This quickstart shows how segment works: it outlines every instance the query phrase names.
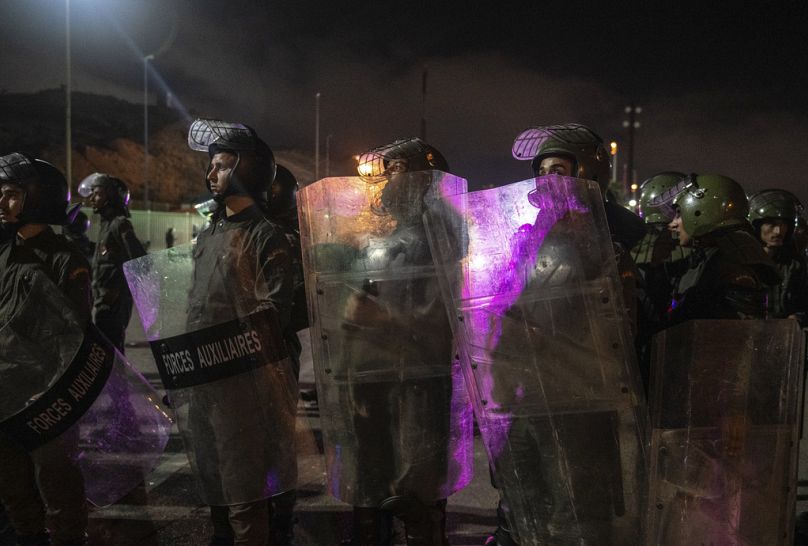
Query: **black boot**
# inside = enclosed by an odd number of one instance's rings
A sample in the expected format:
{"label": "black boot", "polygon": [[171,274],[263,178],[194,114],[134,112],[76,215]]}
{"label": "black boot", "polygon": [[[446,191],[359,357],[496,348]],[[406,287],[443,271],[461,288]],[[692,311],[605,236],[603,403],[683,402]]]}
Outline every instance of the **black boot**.
{"label": "black boot", "polygon": [[375,508],[362,507],[354,506],[353,513],[353,539],[343,542],[341,546],[393,546],[393,536],[392,513]]}
{"label": "black boot", "polygon": [[406,542],[408,546],[447,546],[446,528],[445,517],[446,500],[444,499],[431,504],[425,504],[413,495],[390,497],[381,504],[382,508],[390,511],[404,522],[406,533]]}
{"label": "black boot", "polygon": [[270,546],[294,546],[294,526],[297,520],[294,514],[294,508],[296,500],[296,491],[292,490],[270,498]]}
{"label": "black boot", "polygon": [[209,546],[233,546],[234,542],[234,533],[229,521],[229,508],[226,506],[210,506],[211,519],[214,533],[209,542]]}
{"label": "black boot", "polygon": [[485,543],[485,546],[519,546],[518,542],[514,539],[510,525],[504,511],[502,501],[499,502],[497,509],[497,527],[493,534],[489,536]]}

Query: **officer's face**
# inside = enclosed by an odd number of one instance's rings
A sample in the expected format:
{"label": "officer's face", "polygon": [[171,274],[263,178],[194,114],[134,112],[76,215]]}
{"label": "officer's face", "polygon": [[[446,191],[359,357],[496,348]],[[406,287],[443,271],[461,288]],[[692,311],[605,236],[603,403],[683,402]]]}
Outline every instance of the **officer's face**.
{"label": "officer's face", "polygon": [[407,172],[408,168],[408,163],[406,159],[393,159],[388,162],[386,173],[389,174],[398,174]]}
{"label": "officer's face", "polygon": [[210,184],[213,195],[222,194],[227,190],[233,170],[237,162],[237,155],[227,152],[221,152],[214,155],[211,160],[210,169],[208,173],[207,178]]}
{"label": "officer's face", "polygon": [[96,210],[100,209],[107,203],[108,199],[107,189],[102,186],[96,186],[92,188],[92,192],[88,198],[89,204]]}
{"label": "officer's face", "polygon": [[553,156],[542,159],[539,166],[539,176],[542,176],[550,174],[555,174],[563,176],[572,176],[573,164],[570,159],[561,157],[551,157]]}
{"label": "officer's face", "polygon": [[788,225],[785,220],[777,218],[771,218],[762,222],[760,226],[760,238],[766,247],[781,247],[784,243],[785,238],[788,232]]}
{"label": "officer's face", "polygon": [[19,186],[11,184],[3,184],[0,188],[0,223],[16,223],[23,210],[25,195],[24,191]]}
{"label": "officer's face", "polygon": [[680,246],[687,247],[692,245],[692,238],[686,231],[684,227],[679,209],[677,208],[675,217],[668,225],[668,230],[673,233],[676,233]]}

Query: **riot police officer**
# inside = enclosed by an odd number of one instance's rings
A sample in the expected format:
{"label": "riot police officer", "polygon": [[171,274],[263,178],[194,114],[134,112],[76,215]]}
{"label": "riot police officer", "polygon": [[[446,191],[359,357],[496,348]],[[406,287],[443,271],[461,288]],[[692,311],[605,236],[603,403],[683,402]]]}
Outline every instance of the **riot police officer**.
{"label": "riot police officer", "polygon": [[769,544],[783,539],[783,521],[793,517],[792,505],[772,506],[785,498],[795,471],[793,463],[797,424],[797,396],[793,378],[802,364],[797,356],[801,335],[792,320],[766,321],[767,295],[780,281],[776,266],[753,235],[747,219],[749,203],[741,185],[727,176],[691,174],[653,200],[653,205],[667,209],[674,217],[668,228],[675,232],[681,245],[691,248],[691,254],[682,262],[666,320],[666,328],[655,338],[655,374],[650,395],[652,406],[652,497],[657,505],[649,511],[649,537],[658,544],[730,543]]}
{"label": "riot police officer", "polygon": [[794,239],[795,229],[803,207],[796,196],[784,190],[770,189],[757,192],[749,198],[749,219],[766,252],[775,263],[782,280],[778,285],[772,287],[768,295],[768,318],[797,318],[801,324],[805,324],[805,314],[808,309],[808,273],[805,259],[797,251]]}
{"label": "riot police officer", "polygon": [[87,236],[87,232],[90,227],[90,221],[86,214],[80,210],[76,210],[68,214],[68,223],[62,227],[62,234],[76,246],[88,260],[92,260],[94,253],[95,245]]}
{"label": "riot police officer", "polygon": [[680,246],[667,227],[672,219],[664,208],[654,207],[650,204],[656,197],[677,184],[686,175],[678,172],[661,172],[645,180],[640,186],[640,213],[646,225],[646,235],[632,248],[631,255],[641,274],[642,280],[640,294],[636,343],[639,361],[644,383],[647,389],[650,364],[650,342],[653,335],[661,328],[661,324],[671,298],[673,280],[669,275],[671,269],[669,265],[682,259],[689,253],[689,248]]}
{"label": "riot police officer", "polygon": [[[91,311],[90,270],[87,261],[76,248],[62,236],[55,234],[49,225],[62,225],[66,222],[67,184],[63,175],[50,163],[19,153],[13,153],[0,158],[0,221],[7,237],[0,247],[1,276],[0,281],[0,311],[3,323],[14,314],[22,296],[18,293],[27,278],[42,271],[67,297],[71,307],[63,312],[89,324]],[[86,542],[87,514],[83,479],[75,455],[77,438],[70,437],[51,442],[32,453],[27,452],[9,437],[0,434],[0,495],[18,535],[18,544],[43,545],[80,545]],[[46,531],[46,516],[50,533]]]}
{"label": "riot police officer", "polygon": [[679,244],[692,249],[691,255],[683,263],[666,320],[669,325],[700,318],[761,318],[765,316],[768,287],[779,284],[779,275],[773,262],[753,236],[747,217],[749,209],[748,200],[740,184],[728,177],[712,174],[700,175],[692,174],[653,201],[654,206],[666,206],[676,213],[668,228],[678,236]]}
{"label": "riot police officer", "polygon": [[79,193],[90,201],[94,212],[100,216],[99,233],[92,261],[93,273],[94,323],[119,351],[124,352],[125,335],[132,311],[133,301],[122,270],[123,263],[147,254],[144,247],[135,235],[134,228],[129,220],[130,214],[128,209],[129,193],[125,183],[118,178],[107,174],[95,173],[84,179],[79,186]]}
{"label": "riot police officer", "polygon": [[[507,440],[515,452],[511,458],[492,463],[494,480],[502,493],[498,511],[498,526],[486,543],[490,545],[511,546],[522,540],[574,540],[610,544],[611,524],[626,511],[620,467],[620,452],[607,438],[614,438],[622,410],[559,413],[554,424],[545,414],[514,419]],[[572,347],[598,354],[604,333],[591,332],[592,326],[579,316],[560,316],[569,312],[559,310],[570,302],[556,301],[558,325],[544,323],[556,314],[534,303],[517,301],[507,313],[519,319],[514,323],[523,328],[522,320],[549,353],[540,369],[519,378],[519,366],[530,367],[522,362],[507,360],[508,348],[523,347],[519,328],[503,328],[495,351],[502,355],[502,362],[494,361],[495,378],[494,397],[497,404],[519,406],[519,393],[530,391],[537,401],[543,400],[542,392],[547,387],[548,395],[557,394],[552,385],[556,374],[553,367],[576,366],[572,360],[582,360]],[[609,179],[609,156],[600,137],[589,128],[578,124],[529,128],[517,137],[513,150],[515,159],[530,160],[535,180],[550,175],[596,181],[602,197],[606,195]],[[531,276],[525,294],[538,290],[560,289],[601,273],[602,264],[592,263],[593,256],[581,256],[575,237],[575,215],[570,211],[556,221],[540,242],[542,259],[526,263]],[[622,286],[624,309],[619,310],[615,323],[633,327],[635,323],[638,273],[628,253],[644,234],[642,219],[615,203],[606,200],[603,204]],[[570,466],[562,470],[553,463],[551,434],[558,434],[569,449],[565,456]],[[528,521],[521,522],[534,536],[519,538],[509,494],[529,512]],[[571,333],[578,337],[568,347],[563,340],[545,339],[544,328]],[[573,496],[581,501],[571,509],[566,495],[552,492],[565,480],[575,488]],[[582,449],[575,438],[586,430],[591,432],[589,449]],[[530,459],[546,462],[527,475],[523,472]],[[587,472],[600,472],[600,479],[592,481]],[[539,209],[568,206],[547,203]],[[629,355],[621,355],[633,362],[633,349]],[[538,386],[533,373],[543,378]],[[608,384],[606,390],[620,387]],[[588,372],[582,370],[583,382]]]}
{"label": "riot police officer", "polygon": [[[197,120],[189,130],[189,143],[194,150],[206,149],[210,159],[205,182],[216,203],[210,225],[199,234],[194,252],[194,278],[189,301],[188,326],[194,330],[217,324],[233,308],[239,315],[268,309],[276,319],[278,330],[261,332],[266,337],[265,344],[276,343],[288,332],[293,293],[294,267],[291,248],[282,228],[272,222],[267,195],[277,172],[273,152],[253,129],[244,125],[210,120]],[[278,476],[288,476],[292,484],[296,479],[294,428],[297,394],[296,373],[287,357],[281,361],[275,388],[281,399],[272,399],[277,430],[266,432],[260,415],[238,415],[239,419],[256,422],[259,437],[239,437],[227,439],[231,432],[222,428],[238,426],[227,421],[229,413],[205,405],[215,391],[217,398],[227,392],[226,387],[212,383],[192,392],[189,405],[190,426],[197,429],[191,450],[196,452],[201,471],[220,476],[221,484],[212,484],[236,500],[226,505],[210,504],[215,534],[210,544],[292,544],[296,490],[283,484],[281,492],[261,483],[245,483],[262,470],[249,468],[244,458],[262,454],[270,442],[274,451],[268,464],[273,475],[262,479],[279,480]],[[214,441],[217,461],[202,460],[203,443]],[[210,430],[213,440],[201,434],[199,430]],[[242,494],[241,488],[257,491]]]}
{"label": "riot police officer", "polygon": [[298,184],[297,180],[291,171],[278,163],[275,178],[270,187],[268,199],[268,217],[283,230],[289,243],[293,262],[294,279],[293,284],[293,299],[290,314],[290,323],[284,335],[296,370],[296,377],[299,378],[300,364],[300,356],[303,347],[296,333],[308,327],[308,314],[303,274],[300,235],[296,196],[298,189]]}

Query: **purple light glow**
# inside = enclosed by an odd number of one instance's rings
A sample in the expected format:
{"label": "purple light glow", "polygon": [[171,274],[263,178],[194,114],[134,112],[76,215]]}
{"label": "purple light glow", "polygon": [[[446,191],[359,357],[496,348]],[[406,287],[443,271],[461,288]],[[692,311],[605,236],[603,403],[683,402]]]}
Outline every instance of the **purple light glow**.
{"label": "purple light glow", "polygon": [[[569,188],[569,182],[562,177],[547,176],[454,198],[458,209],[464,211],[467,218],[469,242],[468,253],[463,264],[463,284],[461,296],[464,309],[465,338],[473,342],[468,348],[474,361],[492,362],[502,331],[502,317],[521,295],[531,276],[540,249],[548,233],[563,218],[574,213],[587,213],[588,209]],[[512,419],[511,413],[498,405],[493,395],[494,379],[486,366],[478,366],[476,371],[477,387],[486,404],[484,411],[486,420],[491,421],[483,429],[492,457],[498,457],[507,439]]]}

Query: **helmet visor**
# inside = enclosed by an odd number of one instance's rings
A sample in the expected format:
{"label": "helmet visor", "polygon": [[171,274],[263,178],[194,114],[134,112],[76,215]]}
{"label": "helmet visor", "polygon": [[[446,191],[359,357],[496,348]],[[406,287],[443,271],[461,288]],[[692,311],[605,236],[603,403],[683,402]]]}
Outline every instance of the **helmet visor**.
{"label": "helmet visor", "polygon": [[188,143],[191,150],[207,152],[212,144],[217,144],[230,149],[241,151],[256,150],[256,140],[251,129],[242,124],[226,122],[217,120],[208,120],[198,119],[191,124],[188,134]]}
{"label": "helmet visor", "polygon": [[527,129],[518,135],[513,143],[512,152],[514,158],[518,160],[531,160],[536,157],[544,144],[550,139],[569,144],[580,144],[599,143],[603,140],[588,128],[579,124],[564,124],[532,127]]}
{"label": "helmet visor", "polygon": [[79,184],[78,189],[78,193],[83,197],[88,198],[92,193],[92,188],[98,185],[98,178],[101,176],[106,176],[99,173],[93,173],[84,178]]}
{"label": "helmet visor", "polygon": [[407,171],[407,163],[412,163],[422,158],[431,151],[420,139],[413,138],[411,139],[399,140],[387,145],[376,148],[360,155],[358,161],[357,170],[360,176],[367,179],[380,178],[399,172]]}
{"label": "helmet visor", "polygon": [[676,216],[675,204],[678,197],[682,194],[686,192],[692,193],[700,198],[703,193],[699,188],[696,181],[697,175],[693,174],[682,178],[679,182],[668,188],[649,200],[648,205],[657,209],[666,216],[673,218]]}
{"label": "helmet visor", "polygon": [[0,157],[0,182],[18,182],[33,178],[37,176],[36,170],[32,161],[23,155],[17,152]]}

